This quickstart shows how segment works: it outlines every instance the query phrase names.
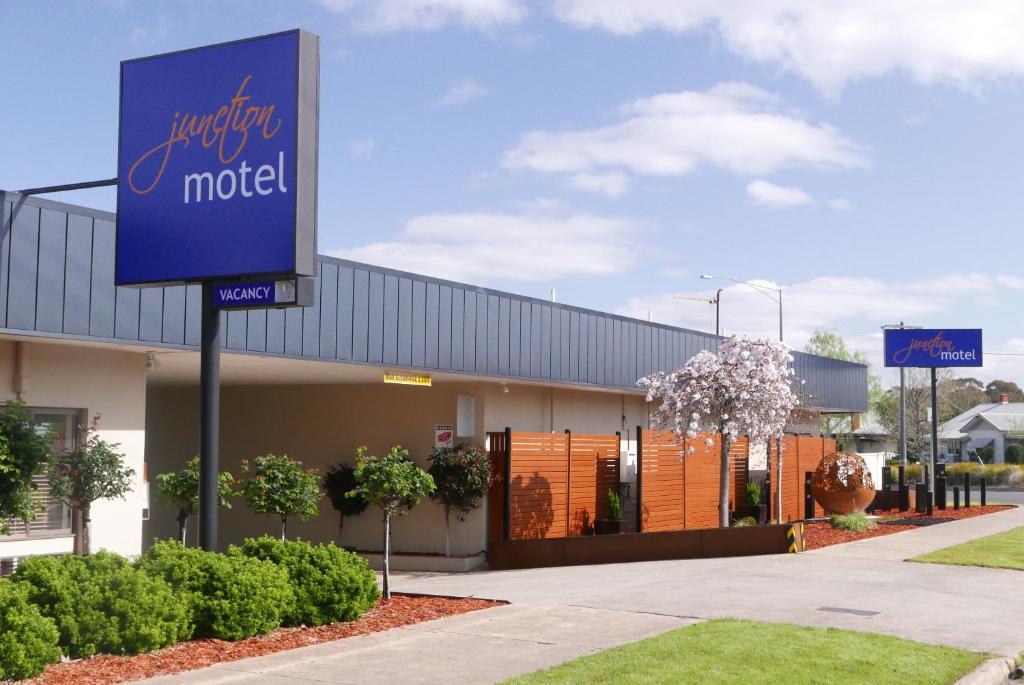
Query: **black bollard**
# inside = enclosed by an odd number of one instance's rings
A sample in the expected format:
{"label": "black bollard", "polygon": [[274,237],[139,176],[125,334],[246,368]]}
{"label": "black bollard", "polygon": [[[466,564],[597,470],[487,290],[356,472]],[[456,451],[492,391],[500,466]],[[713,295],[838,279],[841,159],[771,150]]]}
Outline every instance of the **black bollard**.
{"label": "black bollard", "polygon": [[958,486],[953,488],[953,506],[954,510],[960,510],[960,490]]}
{"label": "black bollard", "polygon": [[[946,510],[946,495],[947,481],[945,476],[942,475],[936,478],[935,491],[935,503],[939,510]],[[937,473],[939,472],[937,468]]]}
{"label": "black bollard", "polygon": [[982,507],[986,506],[987,497],[986,486],[986,479],[982,478],[980,482],[980,502]]}
{"label": "black bollard", "polygon": [[883,466],[881,471],[882,477],[882,495],[880,505],[883,510],[888,510],[892,508],[891,501],[891,473],[892,469],[888,466]]}
{"label": "black bollard", "polygon": [[926,513],[928,496],[927,485],[923,483],[917,483],[915,489],[915,513]]}
{"label": "black bollard", "polygon": [[964,472],[964,508],[971,508],[971,497],[970,484],[971,478],[969,472]]}
{"label": "black bollard", "polygon": [[809,471],[805,472],[804,491],[804,519],[809,520],[815,518],[815,507],[814,498],[812,490],[812,479],[815,472]]}
{"label": "black bollard", "polygon": [[907,511],[909,508],[909,488],[906,483],[905,472],[905,466],[901,464],[898,468],[899,510],[902,511]]}

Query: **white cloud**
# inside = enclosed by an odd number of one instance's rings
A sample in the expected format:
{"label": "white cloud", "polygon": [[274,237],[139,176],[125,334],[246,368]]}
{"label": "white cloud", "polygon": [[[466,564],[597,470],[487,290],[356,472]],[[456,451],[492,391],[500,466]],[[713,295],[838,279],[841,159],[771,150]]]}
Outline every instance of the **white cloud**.
{"label": "white cloud", "polygon": [[851,201],[846,198],[839,197],[831,199],[828,203],[831,208],[837,211],[844,211],[842,212],[852,211],[854,207]]}
{"label": "white cloud", "polygon": [[790,112],[782,111],[778,97],[745,83],[722,83],[704,92],[688,91],[661,94],[628,103],[619,108],[621,122],[600,128],[563,131],[535,130],[522,135],[516,146],[504,154],[503,163],[507,168],[570,174],[630,174],[652,176],[676,176],[688,174],[702,165],[715,166],[737,174],[762,175],[784,168],[843,169],[867,166],[861,149],[829,125],[811,123]]}
{"label": "white cloud", "polygon": [[467,78],[457,83],[452,84],[444,94],[435,102],[435,106],[442,107],[460,105],[483,97],[489,93],[489,90],[476,83],[471,79]]}
{"label": "white cloud", "polygon": [[513,281],[549,281],[564,277],[603,276],[622,272],[633,266],[635,259],[634,241],[650,229],[646,223],[630,218],[598,216],[561,209],[543,203],[532,209],[528,208],[516,213],[444,213],[423,215],[411,219],[396,240],[328,251],[332,256],[460,281],[479,284]]}
{"label": "white cloud", "polygon": [[1024,42],[1020,33],[1024,22],[1024,3],[1007,0],[900,0],[864,0],[848,2],[805,0],[759,0],[755,2],[722,2],[718,0],[557,0],[554,12],[562,21],[579,28],[598,29],[621,35],[631,35],[650,30],[683,33],[710,32],[730,50],[748,60],[777,66],[802,76],[824,92],[835,96],[847,81],[900,71],[923,83],[945,82],[968,88],[1004,77],[1024,75]]}
{"label": "white cloud", "polygon": [[574,175],[569,179],[572,186],[577,189],[588,192],[600,193],[612,197],[617,197],[626,193],[630,186],[630,177],[624,173],[615,171],[606,173],[579,173]]}
{"label": "white cloud", "polygon": [[746,193],[758,204],[775,209],[789,208],[813,203],[813,198],[801,188],[781,186],[760,179],[752,182],[746,187]]}
{"label": "white cloud", "polygon": [[520,23],[526,16],[528,11],[519,0],[320,0],[321,5],[329,10],[350,17],[355,27],[360,30],[373,33],[380,33],[404,30],[438,30],[452,25],[484,30]]}
{"label": "white cloud", "polygon": [[373,138],[362,138],[360,139],[353,139],[349,141],[350,153],[352,157],[357,158],[367,159],[373,156],[375,149],[375,142]]}

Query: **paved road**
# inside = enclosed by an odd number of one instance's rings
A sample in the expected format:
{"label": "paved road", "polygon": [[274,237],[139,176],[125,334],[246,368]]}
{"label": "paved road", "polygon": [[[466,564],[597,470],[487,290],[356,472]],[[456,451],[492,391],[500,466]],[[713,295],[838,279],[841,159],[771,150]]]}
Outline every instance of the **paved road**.
{"label": "paved road", "polygon": [[[1007,490],[989,489],[987,493],[987,502],[990,504],[1009,504],[1024,505],[1024,490]],[[980,503],[980,496],[977,488],[972,488],[972,503]],[[948,496],[948,502],[952,503],[952,491]],[[961,498],[964,493],[961,490]]]}
{"label": "paved road", "polygon": [[906,557],[1023,525],[1024,508],[797,555],[675,561],[461,574],[395,574],[394,587],[400,591],[508,599],[512,605],[382,633],[219,666],[161,680],[166,683],[375,683],[490,682],[706,618],[731,617],[863,630],[1015,657],[1024,649],[1024,631],[1020,630],[1024,607],[1020,572],[905,563]]}

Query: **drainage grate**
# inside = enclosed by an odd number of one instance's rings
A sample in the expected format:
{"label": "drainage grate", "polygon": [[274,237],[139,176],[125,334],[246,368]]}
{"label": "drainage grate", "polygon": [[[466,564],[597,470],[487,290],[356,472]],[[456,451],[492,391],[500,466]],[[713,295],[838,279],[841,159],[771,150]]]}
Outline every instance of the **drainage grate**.
{"label": "drainage grate", "polygon": [[880,612],[860,609],[839,607],[819,607],[818,610],[824,612],[839,613],[843,613],[867,617],[879,615]]}

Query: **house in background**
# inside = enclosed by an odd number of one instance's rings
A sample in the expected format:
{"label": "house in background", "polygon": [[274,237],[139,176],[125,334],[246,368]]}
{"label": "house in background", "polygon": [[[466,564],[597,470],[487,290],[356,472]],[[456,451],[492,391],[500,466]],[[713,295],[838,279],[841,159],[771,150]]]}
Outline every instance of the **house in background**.
{"label": "house in background", "polygon": [[1024,454],[1024,403],[1009,401],[1008,395],[1002,394],[998,403],[980,404],[941,424],[939,428],[940,452],[958,455],[961,461],[975,461],[980,457],[982,461],[992,463],[1020,463]]}

